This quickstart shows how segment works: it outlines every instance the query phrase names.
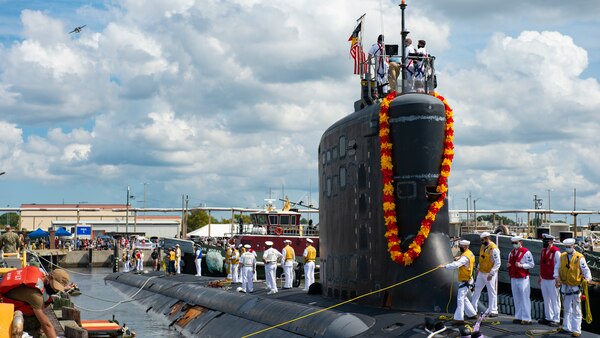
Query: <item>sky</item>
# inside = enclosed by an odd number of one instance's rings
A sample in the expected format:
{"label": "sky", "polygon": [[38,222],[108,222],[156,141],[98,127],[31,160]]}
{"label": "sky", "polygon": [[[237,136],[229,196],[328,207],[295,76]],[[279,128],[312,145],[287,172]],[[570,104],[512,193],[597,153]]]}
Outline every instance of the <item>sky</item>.
{"label": "sky", "polygon": [[[181,207],[181,195],[188,195],[190,206],[261,207],[264,198],[288,196],[293,202],[304,201],[318,205],[318,144],[324,130],[351,112],[360,92],[358,76],[353,75],[348,40],[358,17],[366,13],[363,33],[365,49],[383,32],[387,43],[400,43],[400,13],[397,1],[347,0],[299,0],[43,1],[0,1],[0,173],[0,207],[32,203],[125,203],[129,185],[137,207]],[[580,0],[576,5],[562,1],[407,0],[407,27],[413,40],[426,39],[429,53],[437,57],[438,92],[445,96],[455,113],[455,157],[449,183],[450,209],[465,209],[469,194],[479,209],[533,208],[534,195],[541,197],[544,208],[550,195],[551,209],[572,210],[576,188],[578,209],[600,210],[600,156],[596,155],[600,137],[600,39],[600,1]],[[81,33],[68,33],[76,27],[84,25]]]}

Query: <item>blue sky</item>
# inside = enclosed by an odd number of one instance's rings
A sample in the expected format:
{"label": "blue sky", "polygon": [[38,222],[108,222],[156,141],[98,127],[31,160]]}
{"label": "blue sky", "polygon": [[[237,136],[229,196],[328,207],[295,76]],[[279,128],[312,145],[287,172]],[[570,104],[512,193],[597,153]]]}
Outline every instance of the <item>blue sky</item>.
{"label": "blue sky", "polygon": [[[367,48],[382,30],[388,43],[399,43],[399,11],[396,2],[355,0],[247,1],[133,1],[0,1],[0,172],[1,206],[25,203],[124,203],[127,184],[141,201],[146,181],[148,207],[178,207],[183,193],[189,195],[191,205],[257,207],[272,190],[280,198],[282,187],[293,201],[306,200],[309,193],[317,205],[317,150],[320,136],[327,127],[350,112],[358,92],[358,79],[352,73],[347,40],[359,16],[366,12],[364,39]],[[579,0],[576,5],[558,1],[408,1],[408,27],[414,40],[427,39],[430,53],[436,56],[440,93],[446,97],[456,112],[456,157],[450,180],[450,208],[463,208],[469,192],[477,200],[478,209],[532,208],[534,193],[546,199],[549,188],[554,209],[572,209],[573,187],[578,189],[578,207],[589,210],[600,210],[600,159],[596,153],[599,137],[600,85],[600,43],[598,39],[600,2]],[[68,34],[74,27],[86,24],[81,34]]]}

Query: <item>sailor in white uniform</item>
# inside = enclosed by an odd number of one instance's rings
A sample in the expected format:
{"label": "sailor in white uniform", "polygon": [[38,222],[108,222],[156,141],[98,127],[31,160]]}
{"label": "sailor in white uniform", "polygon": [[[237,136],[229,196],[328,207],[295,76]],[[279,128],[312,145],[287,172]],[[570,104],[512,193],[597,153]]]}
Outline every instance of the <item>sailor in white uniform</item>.
{"label": "sailor in white uniform", "polygon": [[469,287],[473,282],[472,274],[473,272],[475,257],[469,249],[470,241],[466,240],[460,240],[459,245],[461,256],[455,258],[455,262],[440,266],[450,270],[459,269],[458,276],[459,285],[457,295],[457,307],[453,317],[455,324],[459,324],[464,323],[464,318],[465,312],[469,319],[476,319],[476,311],[467,297]]}
{"label": "sailor in white uniform", "polygon": [[315,282],[314,276],[314,272],[316,256],[316,249],[312,246],[313,240],[307,237],[306,242],[306,248],[304,251],[303,255],[305,262],[304,268],[305,278],[305,285],[303,291],[308,291],[311,284]]}
{"label": "sailor in white uniform", "polygon": [[513,248],[509,254],[507,267],[511,281],[511,286],[515,310],[515,318],[512,323],[519,323],[523,325],[527,325],[531,324],[531,310],[530,287],[529,270],[533,268],[535,264],[531,253],[528,249],[522,246],[522,242],[523,238],[519,236],[511,237]]}
{"label": "sailor in white uniform", "polygon": [[561,253],[559,272],[559,281],[556,282],[560,287],[561,294],[564,296],[564,310],[563,329],[566,333],[571,332],[573,337],[579,337],[581,333],[582,312],[581,307],[581,288],[580,286],[584,279],[589,282],[592,280],[591,272],[586,262],[585,257],[574,249],[575,240],[571,237],[563,241],[566,252]]}
{"label": "sailor in white uniform", "polygon": [[283,264],[283,268],[285,279],[284,289],[289,289],[293,287],[293,277],[294,275],[293,268],[295,260],[295,254],[294,250],[290,245],[292,241],[288,239],[283,242],[287,244],[282,250],[282,256],[284,260]]}
{"label": "sailor in white uniform", "polygon": [[479,298],[484,287],[487,287],[488,299],[488,308],[486,311],[489,317],[498,317],[497,294],[497,279],[498,273],[501,263],[500,251],[495,243],[491,241],[489,232],[484,232],[480,234],[481,243],[477,273],[475,285],[475,289],[472,296],[471,303],[477,312]]}
{"label": "sailor in white uniform", "polygon": [[[242,272],[242,286],[236,290],[242,292],[253,292],[253,278],[255,267],[256,262],[256,258],[252,252],[247,251],[241,256]],[[248,244],[243,246],[248,250],[252,247]]]}
{"label": "sailor in white uniform", "polygon": [[538,320],[538,323],[548,325],[554,327],[559,327],[561,306],[558,286],[559,278],[560,256],[560,250],[554,244],[554,236],[547,234],[543,234],[543,248],[540,255],[540,276],[538,281],[540,286],[544,302],[544,308],[545,318]]}
{"label": "sailor in white uniform", "polygon": [[273,248],[273,241],[266,241],[265,244],[268,248],[263,252],[263,258],[265,266],[265,276],[267,288],[270,290],[267,294],[273,294],[278,292],[276,281],[276,276],[277,262],[281,260],[282,254],[277,250]]}

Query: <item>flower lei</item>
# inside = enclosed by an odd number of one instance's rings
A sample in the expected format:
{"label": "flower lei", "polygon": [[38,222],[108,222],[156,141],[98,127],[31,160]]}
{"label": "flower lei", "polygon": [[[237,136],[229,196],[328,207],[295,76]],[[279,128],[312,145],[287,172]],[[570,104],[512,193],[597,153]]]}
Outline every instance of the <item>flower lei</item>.
{"label": "flower lei", "polygon": [[446,119],[444,149],[436,191],[440,194],[436,201],[432,202],[425,217],[421,222],[421,228],[405,253],[401,251],[398,230],[395,205],[392,154],[392,144],[390,139],[389,118],[389,106],[396,96],[396,92],[391,92],[382,100],[379,116],[379,125],[381,169],[383,180],[383,206],[386,229],[385,237],[388,243],[388,251],[393,261],[404,266],[409,266],[421,254],[421,247],[429,235],[431,227],[439,210],[443,207],[448,189],[448,179],[454,154],[454,145],[453,112],[444,97],[434,92],[433,96],[444,102]]}

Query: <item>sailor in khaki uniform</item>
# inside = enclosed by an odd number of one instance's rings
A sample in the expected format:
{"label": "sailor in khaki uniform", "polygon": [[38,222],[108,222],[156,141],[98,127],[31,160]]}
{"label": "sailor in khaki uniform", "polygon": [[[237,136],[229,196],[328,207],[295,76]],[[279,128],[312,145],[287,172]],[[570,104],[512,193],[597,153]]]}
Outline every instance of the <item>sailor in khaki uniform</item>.
{"label": "sailor in khaki uniform", "polygon": [[314,272],[316,256],[316,249],[312,246],[313,240],[307,237],[306,242],[307,247],[304,251],[303,255],[305,262],[304,268],[305,278],[305,286],[303,291],[308,291],[310,285],[314,283]]}
{"label": "sailor in khaki uniform", "polygon": [[579,337],[581,333],[582,312],[581,307],[581,290],[580,286],[584,279],[588,282],[592,280],[591,272],[586,262],[585,257],[574,249],[575,240],[572,238],[564,239],[565,250],[560,257],[559,278],[556,285],[560,285],[560,289],[561,293],[564,297],[564,309],[563,330],[567,332],[571,332],[573,337]]}
{"label": "sailor in khaki uniform", "polygon": [[459,283],[457,295],[457,307],[453,318],[456,324],[460,324],[464,323],[464,315],[466,312],[467,318],[472,319],[476,318],[476,311],[467,297],[469,287],[473,282],[472,276],[474,268],[475,257],[469,248],[470,241],[464,240],[459,240],[459,247],[461,252],[461,256],[455,258],[455,262],[440,266],[450,270],[458,269],[458,281]]}
{"label": "sailor in khaki uniform", "polygon": [[270,290],[267,294],[273,294],[278,292],[276,281],[276,276],[277,262],[282,259],[282,254],[277,250],[273,248],[273,241],[266,241],[265,244],[268,248],[263,252],[263,258],[265,266],[265,276],[267,288]]}
{"label": "sailor in khaki uniform", "polygon": [[294,249],[290,246],[291,240],[288,239],[284,240],[285,246],[282,250],[282,255],[284,259],[283,265],[283,269],[285,277],[284,289],[288,289],[292,288],[293,284],[293,268],[295,260],[295,254]]}
{"label": "sailor in khaki uniform", "polygon": [[489,317],[498,317],[497,296],[497,286],[496,284],[498,272],[501,262],[500,251],[495,243],[491,241],[489,232],[484,232],[480,234],[481,242],[479,257],[479,262],[475,284],[475,289],[471,301],[474,308],[477,312],[479,298],[484,287],[487,287],[488,299],[488,308],[485,312],[489,312]]}

